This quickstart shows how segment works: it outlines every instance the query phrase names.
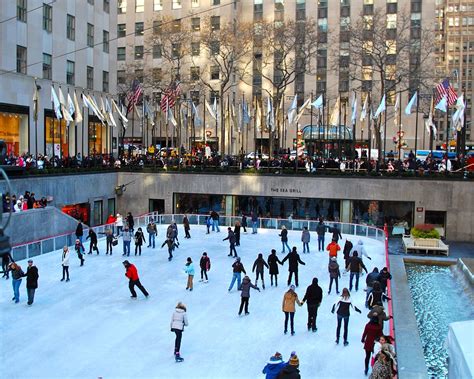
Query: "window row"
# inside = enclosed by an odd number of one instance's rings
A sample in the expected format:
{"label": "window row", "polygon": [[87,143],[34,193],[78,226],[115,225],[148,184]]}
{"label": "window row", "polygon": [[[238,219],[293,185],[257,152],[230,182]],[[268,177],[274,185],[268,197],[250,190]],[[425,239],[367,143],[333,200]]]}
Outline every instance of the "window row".
{"label": "window row", "polygon": [[[186,1],[190,4],[192,8],[200,7],[200,0],[172,0],[171,2],[166,2],[167,4],[171,3],[171,9],[181,9]],[[146,0],[135,0],[135,4],[134,13],[144,13]],[[123,14],[127,13],[127,0],[118,0],[117,3],[118,10],[117,14]],[[160,11],[164,9],[164,0],[153,0],[153,11]],[[211,5],[213,6],[220,5],[220,0],[211,0]]]}

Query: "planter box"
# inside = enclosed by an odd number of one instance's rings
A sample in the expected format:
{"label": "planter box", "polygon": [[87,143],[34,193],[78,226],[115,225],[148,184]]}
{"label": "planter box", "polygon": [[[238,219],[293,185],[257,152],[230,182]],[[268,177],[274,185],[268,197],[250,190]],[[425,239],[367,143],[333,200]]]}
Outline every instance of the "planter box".
{"label": "planter box", "polygon": [[415,238],[412,236],[414,242],[414,246],[419,247],[439,247],[439,239],[431,238]]}

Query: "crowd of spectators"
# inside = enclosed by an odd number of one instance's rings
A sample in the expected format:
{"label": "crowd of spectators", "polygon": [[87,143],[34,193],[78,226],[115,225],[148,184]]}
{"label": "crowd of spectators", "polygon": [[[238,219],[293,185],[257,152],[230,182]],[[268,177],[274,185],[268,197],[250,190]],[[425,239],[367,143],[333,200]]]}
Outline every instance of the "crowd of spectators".
{"label": "crowd of spectators", "polygon": [[26,191],[24,195],[19,195],[18,198],[15,194],[11,194],[8,192],[2,195],[2,209],[4,213],[13,212],[17,212],[26,211],[30,209],[42,208],[46,207],[47,203],[47,199],[43,196],[39,201],[35,197],[35,193]]}

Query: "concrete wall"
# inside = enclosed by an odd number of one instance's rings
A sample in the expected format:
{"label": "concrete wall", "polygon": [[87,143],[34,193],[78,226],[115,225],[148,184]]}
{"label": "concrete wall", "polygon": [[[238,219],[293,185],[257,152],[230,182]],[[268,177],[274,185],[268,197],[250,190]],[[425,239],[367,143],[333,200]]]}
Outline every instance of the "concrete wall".
{"label": "concrete wall", "polygon": [[[47,207],[43,209],[33,209],[28,211],[17,213],[13,213],[5,234],[9,236],[12,245],[16,245],[41,239],[56,235],[75,231],[78,222],[73,218],[65,214],[55,207]],[[2,223],[5,223],[9,214],[3,214],[3,218]]]}

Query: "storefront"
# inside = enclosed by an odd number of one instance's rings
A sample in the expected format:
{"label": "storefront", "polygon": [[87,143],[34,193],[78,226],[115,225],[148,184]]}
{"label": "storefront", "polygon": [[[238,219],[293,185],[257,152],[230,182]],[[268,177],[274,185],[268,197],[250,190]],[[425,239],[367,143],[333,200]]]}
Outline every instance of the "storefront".
{"label": "storefront", "polygon": [[88,155],[99,154],[107,154],[109,151],[109,138],[108,129],[107,125],[103,124],[95,117],[89,115],[88,132]]}
{"label": "storefront", "polygon": [[61,209],[63,213],[65,213],[74,218],[78,220],[80,220],[87,225],[90,225],[90,204],[88,203],[79,203],[81,204],[76,204],[66,205]]}
{"label": "storefront", "polygon": [[28,117],[29,107],[16,106],[0,103],[0,140],[5,141],[7,149],[7,154],[13,154],[16,156],[29,151],[29,130],[28,126],[29,115]]}
{"label": "storefront", "polygon": [[55,155],[59,157],[67,157],[71,156],[69,149],[70,135],[69,137],[70,132],[67,125],[65,120],[56,118],[53,111],[49,110],[45,110],[45,137],[46,155],[50,156]]}
{"label": "storefront", "polygon": [[407,229],[413,226],[413,220],[414,202],[382,201],[352,200],[352,222],[373,225],[380,227],[382,227],[386,222],[389,227],[399,224],[403,224],[407,226]]}

